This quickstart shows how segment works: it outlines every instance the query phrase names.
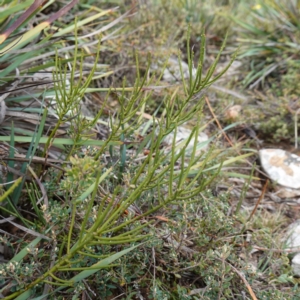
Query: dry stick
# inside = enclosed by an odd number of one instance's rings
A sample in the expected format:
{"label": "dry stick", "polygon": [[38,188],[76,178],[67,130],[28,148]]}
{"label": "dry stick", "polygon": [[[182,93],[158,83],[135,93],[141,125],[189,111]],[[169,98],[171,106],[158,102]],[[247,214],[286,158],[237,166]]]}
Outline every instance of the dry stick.
{"label": "dry stick", "polygon": [[224,262],[229,265],[232,270],[235,271],[242,280],[246,286],[253,300],[258,300],[252,289],[250,285],[247,281],[245,277],[241,272],[228,262],[226,260],[222,260],[222,259],[216,257],[216,259],[220,260],[221,262],[225,261]]}
{"label": "dry stick", "polygon": [[15,158],[5,157],[0,160],[11,161],[30,162],[42,164],[46,166],[52,167],[62,171],[64,171],[64,169],[54,164],[54,163],[58,163],[62,164],[67,162],[59,160],[53,159],[48,159],[47,162],[44,158],[36,157],[36,156],[30,159],[29,159],[22,155],[17,155],[19,156],[13,157]]}
{"label": "dry stick", "polygon": [[[227,135],[224,131],[220,123],[219,122],[219,121],[214,113],[209,101],[208,97],[205,97],[205,100],[211,113],[219,128],[226,139],[232,148],[234,148],[234,146],[231,141]],[[239,152],[237,153],[240,155],[242,155]]]}
{"label": "dry stick", "polygon": [[[226,139],[229,143],[232,148],[234,148],[234,146],[231,141],[227,135],[224,131],[215,114],[214,113],[209,101],[208,97],[205,97],[205,100],[211,113],[219,128]],[[258,172],[266,177],[268,177],[265,173],[256,168],[255,168],[257,172]],[[253,167],[253,165],[248,161],[246,161],[249,166]],[[237,150],[235,149],[236,152],[240,155],[242,154]]]}
{"label": "dry stick", "polygon": [[269,182],[268,178],[265,183],[261,194],[254,208],[249,217],[247,221],[249,222],[253,216],[256,211],[259,204],[263,198],[267,188]]}

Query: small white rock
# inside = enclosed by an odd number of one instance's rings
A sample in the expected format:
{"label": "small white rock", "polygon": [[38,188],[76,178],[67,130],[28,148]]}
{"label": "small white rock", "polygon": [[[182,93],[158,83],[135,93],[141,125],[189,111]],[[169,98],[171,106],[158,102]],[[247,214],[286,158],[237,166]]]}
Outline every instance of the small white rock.
{"label": "small white rock", "polygon": [[300,253],[299,253],[295,255],[292,260],[292,266],[291,264],[294,273],[295,275],[300,276]]}
{"label": "small white rock", "polygon": [[262,167],[267,174],[270,178],[272,180],[283,186],[296,189],[300,188],[300,157],[287,151],[279,149],[263,149],[259,151],[259,155]]}
{"label": "small white rock", "polygon": [[[300,219],[289,225],[287,232],[287,236],[286,243],[285,242],[286,248],[288,248],[295,249],[300,248]],[[298,253],[293,257],[292,262],[292,264],[291,264],[294,274],[300,276],[300,253]]]}
{"label": "small white rock", "polygon": [[287,232],[287,237],[286,244],[287,248],[300,248],[300,219],[298,219],[298,220],[289,225]]}
{"label": "small white rock", "polygon": [[233,106],[232,106],[225,111],[224,116],[227,121],[235,121],[240,117],[240,113],[242,109],[242,106],[240,105],[235,105]]}

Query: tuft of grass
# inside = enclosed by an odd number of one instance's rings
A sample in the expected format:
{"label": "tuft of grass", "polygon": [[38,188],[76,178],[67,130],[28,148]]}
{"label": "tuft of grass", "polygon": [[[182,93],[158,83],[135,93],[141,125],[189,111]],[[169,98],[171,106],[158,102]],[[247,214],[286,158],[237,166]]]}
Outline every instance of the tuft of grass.
{"label": "tuft of grass", "polygon": [[248,86],[252,89],[264,84],[266,82],[272,82],[281,80],[281,74],[285,74],[291,66],[290,61],[297,61],[299,50],[298,42],[299,36],[298,34],[299,22],[298,4],[294,1],[287,1],[285,2],[275,0],[259,1],[253,6],[249,8],[250,13],[246,21],[235,17],[231,18],[243,28],[243,37],[237,39],[244,44],[241,57],[247,57],[251,59],[251,68],[248,74],[244,80],[244,84]]}

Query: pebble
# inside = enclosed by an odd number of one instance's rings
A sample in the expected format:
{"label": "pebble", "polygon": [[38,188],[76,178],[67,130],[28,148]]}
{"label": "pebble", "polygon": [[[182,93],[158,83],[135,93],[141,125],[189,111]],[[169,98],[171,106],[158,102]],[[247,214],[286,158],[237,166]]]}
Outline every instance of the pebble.
{"label": "pebble", "polygon": [[287,233],[287,239],[285,243],[287,249],[288,248],[294,248],[296,253],[291,262],[291,266],[293,271],[295,275],[300,276],[300,253],[296,251],[297,247],[299,250],[300,246],[300,219],[289,225]]}
{"label": "pebble", "polygon": [[259,155],[262,167],[265,172],[269,177],[273,181],[277,183],[282,186],[294,189],[300,188],[300,158],[299,156],[284,150],[278,149],[263,149],[259,151]]}

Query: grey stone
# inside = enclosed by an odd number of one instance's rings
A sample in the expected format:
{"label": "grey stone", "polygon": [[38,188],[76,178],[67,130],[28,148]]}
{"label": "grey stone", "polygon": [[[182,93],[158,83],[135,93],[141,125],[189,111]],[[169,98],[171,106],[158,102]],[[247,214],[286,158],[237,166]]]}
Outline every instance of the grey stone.
{"label": "grey stone", "polygon": [[300,188],[300,157],[287,151],[279,149],[263,149],[259,151],[259,155],[261,163],[263,169],[270,178],[272,180],[283,186],[296,189]]}

